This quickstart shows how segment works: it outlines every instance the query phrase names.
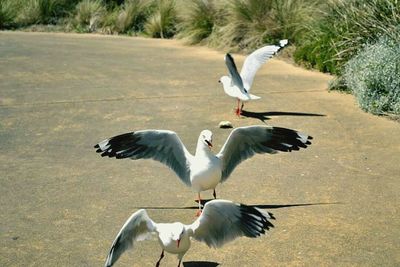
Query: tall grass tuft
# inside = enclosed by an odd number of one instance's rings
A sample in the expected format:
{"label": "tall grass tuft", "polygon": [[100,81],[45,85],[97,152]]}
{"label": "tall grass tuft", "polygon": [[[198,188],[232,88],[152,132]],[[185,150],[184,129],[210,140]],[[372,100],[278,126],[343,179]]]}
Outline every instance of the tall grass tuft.
{"label": "tall grass tuft", "polygon": [[14,21],[17,25],[24,26],[35,24],[57,24],[59,20],[67,15],[69,10],[72,8],[76,1],[60,0],[16,0],[15,3],[18,7],[18,11]]}
{"label": "tall grass tuft", "polygon": [[273,0],[272,12],[273,20],[275,23],[275,33],[279,39],[289,39],[293,43],[297,43],[301,42],[303,37],[309,29],[308,25],[319,18],[319,14],[318,10],[321,5],[321,1],[317,0]]}
{"label": "tall grass tuft", "polygon": [[267,43],[274,43],[281,39],[285,38],[289,39],[293,42],[299,40],[299,36],[307,30],[306,26],[313,17],[318,1],[314,0],[230,0],[227,9],[227,24],[221,28],[222,36],[221,41],[231,47],[237,50],[252,50],[261,46]]}
{"label": "tall grass tuft", "polygon": [[118,16],[117,21],[117,28],[120,33],[136,33],[144,31],[144,25],[151,11],[150,8],[150,2],[147,0],[126,0],[123,5],[121,11]]}
{"label": "tall grass tuft", "polygon": [[119,32],[118,23],[118,19],[120,12],[120,8],[119,10],[118,6],[114,6],[112,9],[105,13],[105,14],[103,17],[101,24],[101,32],[107,34],[116,34]]}
{"label": "tall grass tuft", "polygon": [[[45,13],[52,8],[49,6],[45,6],[42,0],[28,0],[22,4],[18,14],[16,20],[17,23],[24,26],[33,24],[37,24],[41,23],[43,19],[43,13]],[[43,12],[42,12],[42,8],[43,8],[47,9]],[[49,3],[50,5],[53,3]]]}
{"label": "tall grass tuft", "polygon": [[14,20],[15,17],[18,11],[18,6],[16,1],[10,0],[1,0],[0,3],[0,29],[4,29],[13,27],[15,25]]}
{"label": "tall grass tuft", "polygon": [[77,4],[75,11],[75,15],[72,23],[75,29],[79,32],[91,32],[95,31],[100,26],[104,16],[106,13],[106,9],[101,0],[83,0]]}
{"label": "tall grass tuft", "polygon": [[187,3],[184,10],[184,15],[181,16],[181,22],[179,26],[179,31],[178,38],[182,38],[186,40],[190,44],[196,44],[201,42],[205,40],[212,34],[213,30],[216,25],[218,18],[218,10],[215,4],[215,0],[194,0]]}
{"label": "tall grass tuft", "polygon": [[336,74],[340,74],[342,66],[366,43],[375,41],[377,37],[384,34],[390,36],[395,30],[396,26],[400,24],[400,2],[396,0],[372,0],[368,1],[358,0],[350,0],[346,1],[338,0],[328,2],[329,3],[324,11],[324,16],[314,24],[310,26],[310,30],[308,35],[304,42],[295,52],[295,58],[298,62],[305,61],[309,62],[312,66],[322,71]]}
{"label": "tall grass tuft", "polygon": [[348,87],[354,93],[361,108],[374,114],[392,113],[400,115],[400,24],[397,32],[391,32],[390,36],[387,35],[382,37],[375,43],[367,45],[355,56],[344,65],[343,79]]}
{"label": "tall grass tuft", "polygon": [[154,8],[153,12],[145,24],[145,33],[151,37],[160,38],[169,38],[173,36],[176,32],[177,16],[176,5],[175,0],[155,0],[153,3]]}
{"label": "tall grass tuft", "polygon": [[232,0],[228,3],[227,10],[227,18],[228,24],[221,28],[222,37],[221,41],[227,46],[239,50],[244,49],[246,50],[261,46],[262,44],[270,41],[275,38],[272,16],[271,17],[272,5],[272,0]]}

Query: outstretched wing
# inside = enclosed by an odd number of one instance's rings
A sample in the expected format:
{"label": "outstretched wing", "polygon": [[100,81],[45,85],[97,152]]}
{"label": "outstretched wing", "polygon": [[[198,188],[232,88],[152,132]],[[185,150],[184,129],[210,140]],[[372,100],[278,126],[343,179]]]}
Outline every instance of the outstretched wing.
{"label": "outstretched wing", "polygon": [[97,151],[102,156],[114,157],[118,159],[126,158],[137,159],[146,159],[150,158],[163,163],[172,169],[186,185],[190,186],[190,163],[193,157],[187,150],[184,145],[175,132],[163,130],[144,130],[122,134],[105,140],[104,140],[96,145]]}
{"label": "outstretched wing", "polygon": [[279,151],[286,152],[290,152],[293,150],[298,150],[301,148],[305,148],[312,143],[309,141],[312,137],[302,133],[290,129],[270,126],[249,126],[247,127],[239,127],[232,131],[217,156],[222,162],[222,181],[226,180],[237,165],[243,161],[251,157],[257,153],[261,154],[266,153],[273,154]]}
{"label": "outstretched wing", "polygon": [[229,74],[231,78],[231,82],[232,82],[231,86],[237,86],[243,94],[248,92],[247,91],[245,88],[244,88],[242,79],[238,72],[236,65],[232,56],[228,53],[225,56],[225,62],[228,69]]}
{"label": "outstretched wing", "polygon": [[154,231],[155,227],[155,223],[150,219],[147,213],[144,209],[142,209],[132,214],[122,227],[115,239],[111,247],[109,252],[105,263],[105,267],[111,267],[127,249],[133,248],[135,242],[138,241],[144,240],[150,233]]}
{"label": "outstretched wing", "polygon": [[255,75],[258,70],[266,61],[274,56],[278,51],[280,49],[287,44],[288,40],[280,40],[280,46],[276,45],[271,45],[265,46],[256,50],[246,57],[240,75],[242,79],[244,88],[246,88],[248,92],[252,85]]}
{"label": "outstretched wing", "polygon": [[213,200],[206,203],[206,204],[201,215],[193,224],[189,226],[193,232],[193,236],[196,240],[204,242],[210,247],[219,247],[236,238],[242,236],[253,238],[260,236],[261,234],[265,234],[265,230],[269,230],[274,225],[267,219],[275,219],[272,214],[264,212],[256,208],[240,204],[225,200]]}

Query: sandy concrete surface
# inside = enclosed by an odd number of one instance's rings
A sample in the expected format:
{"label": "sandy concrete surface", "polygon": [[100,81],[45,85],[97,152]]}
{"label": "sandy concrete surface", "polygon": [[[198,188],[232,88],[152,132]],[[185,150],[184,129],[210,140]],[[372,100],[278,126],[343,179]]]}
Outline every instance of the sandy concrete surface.
{"label": "sandy concrete surface", "polygon": [[[300,130],[314,136],[313,144],[308,148],[298,152],[256,156],[240,165],[227,182],[217,188],[218,197],[268,208],[276,217],[275,227],[268,235],[258,239],[240,238],[216,251],[195,240],[184,259],[184,266],[392,266],[400,266],[400,123],[364,113],[357,106],[352,96],[326,91],[329,76],[301,69],[276,59],[268,62],[256,76],[251,92],[263,98],[245,105],[246,116],[238,120],[234,115],[235,100],[226,96],[217,81],[226,71],[222,54],[203,47],[187,47],[176,41],[91,35],[0,32],[0,266],[102,266],[110,245],[125,220],[138,208],[153,207],[147,211],[154,221],[192,223],[195,210],[182,208],[196,206],[194,193],[183,185],[166,166],[151,160],[118,160],[98,157],[92,146],[107,137],[130,131],[145,129],[168,129],[176,131],[193,154],[200,130],[209,129],[214,132],[214,149],[217,153],[231,130],[217,128],[221,120],[230,120],[235,127],[264,123]],[[137,244],[136,249],[123,255],[116,266],[154,266],[161,251],[156,240]],[[177,262],[175,255],[166,255],[161,266],[175,266]],[[243,61],[243,56],[235,56],[240,67]],[[211,192],[204,192],[203,197],[212,198]]]}

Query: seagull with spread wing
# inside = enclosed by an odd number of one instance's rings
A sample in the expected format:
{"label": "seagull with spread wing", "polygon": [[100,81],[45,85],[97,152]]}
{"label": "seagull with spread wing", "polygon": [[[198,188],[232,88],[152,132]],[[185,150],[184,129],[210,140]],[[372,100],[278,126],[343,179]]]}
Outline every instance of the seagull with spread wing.
{"label": "seagull with spread wing", "polygon": [[[279,45],[269,45],[258,49],[247,56],[242,67],[240,75],[238,72],[236,65],[232,56],[228,52],[225,56],[225,62],[229,72],[229,76],[222,76],[219,81],[223,86],[223,88],[226,94],[232,97],[237,98],[237,104],[236,115],[240,116],[241,112],[246,101],[259,99],[260,97],[249,93],[256,73],[261,66],[269,59],[273,57],[278,51],[288,43],[287,39],[279,41]],[[239,105],[242,100],[242,106]]]}
{"label": "seagull with spread wing", "polygon": [[306,148],[310,144],[311,136],[286,128],[267,126],[250,126],[237,128],[232,131],[217,156],[211,151],[212,145],[212,132],[208,130],[204,130],[200,133],[197,144],[195,155],[192,155],[186,148],[176,133],[172,131],[164,130],[145,130],[121,134],[102,141],[95,145],[96,151],[103,156],[114,157],[118,159],[129,158],[134,160],[139,159],[146,159],[150,158],[163,163],[172,169],[178,176],[183,183],[191,188],[198,193],[199,215],[201,212],[201,201],[200,192],[213,189],[213,195],[216,199],[216,193],[215,189],[218,184],[226,181],[232,172],[238,164],[256,154],[261,154],[266,153],[273,154],[279,151],[288,152],[302,148]]}
{"label": "seagull with spread wing", "polygon": [[258,237],[274,226],[269,220],[275,219],[271,213],[267,213],[256,208],[240,204],[225,200],[213,200],[206,203],[203,212],[199,218],[189,225],[186,225],[179,222],[171,223],[156,223],[150,219],[145,209],[142,209],[132,214],[119,232],[112,245],[106,260],[105,267],[111,267],[127,249],[134,247],[136,242],[147,239],[151,233],[155,233],[158,237],[159,244],[162,248],[162,252],[155,266],[158,267],[164,255],[164,251],[177,255],[179,260],[178,267],[181,265],[182,258],[189,249],[191,244],[191,238],[205,243],[210,247],[217,248],[239,237],[244,236],[252,238]]}

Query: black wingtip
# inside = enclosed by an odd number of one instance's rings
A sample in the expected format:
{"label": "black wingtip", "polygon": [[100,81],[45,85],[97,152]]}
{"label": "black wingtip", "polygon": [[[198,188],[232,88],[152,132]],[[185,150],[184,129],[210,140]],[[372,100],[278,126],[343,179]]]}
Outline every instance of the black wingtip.
{"label": "black wingtip", "polygon": [[[241,216],[241,227],[246,236],[253,238],[259,236],[275,226],[268,219],[275,219],[272,214],[268,213],[269,217],[267,219],[266,214],[254,207],[248,206],[244,204],[240,204]],[[261,225],[261,229],[259,228]]]}
{"label": "black wingtip", "polygon": [[97,145],[94,145],[94,148],[99,148],[99,144],[95,144]]}
{"label": "black wingtip", "polygon": [[233,58],[230,53],[226,53],[226,55],[225,56],[231,60],[233,60]]}
{"label": "black wingtip", "polygon": [[270,218],[271,219],[276,220],[276,219],[272,213],[268,212],[267,212]]}
{"label": "black wingtip", "polygon": [[120,244],[121,239],[121,235],[119,235],[112,245],[112,247],[111,247],[106,260],[105,267],[112,267],[117,260],[119,259],[120,255],[119,256],[117,252],[117,255],[114,254],[115,250]]}

